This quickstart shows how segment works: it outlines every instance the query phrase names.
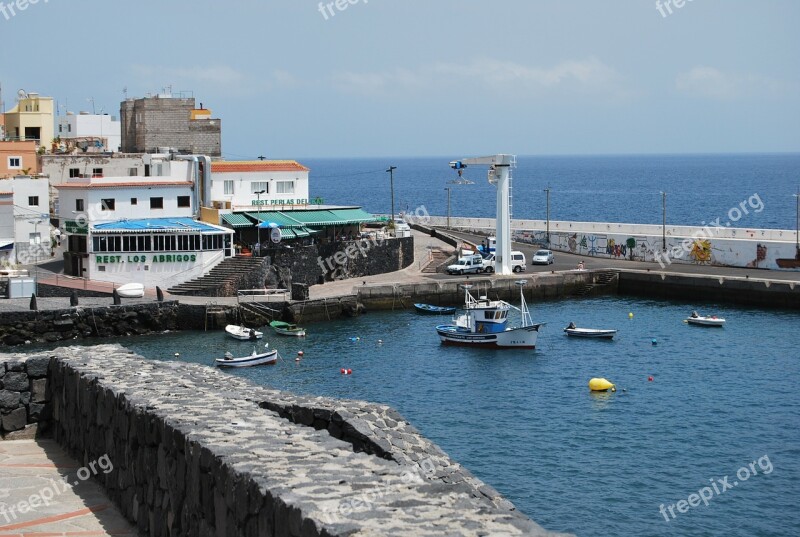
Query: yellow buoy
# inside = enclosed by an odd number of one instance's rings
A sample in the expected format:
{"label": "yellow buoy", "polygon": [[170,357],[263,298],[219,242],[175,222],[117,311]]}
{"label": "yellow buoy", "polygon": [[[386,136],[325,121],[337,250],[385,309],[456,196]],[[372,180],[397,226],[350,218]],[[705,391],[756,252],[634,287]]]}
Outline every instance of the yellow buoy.
{"label": "yellow buoy", "polygon": [[629,316],[630,320],[631,319],[635,316],[634,315],[631,311],[628,316]]}
{"label": "yellow buoy", "polygon": [[616,386],[605,378],[592,378],[589,382],[589,387],[591,391],[603,392],[608,391],[610,388],[612,392],[616,391]]}

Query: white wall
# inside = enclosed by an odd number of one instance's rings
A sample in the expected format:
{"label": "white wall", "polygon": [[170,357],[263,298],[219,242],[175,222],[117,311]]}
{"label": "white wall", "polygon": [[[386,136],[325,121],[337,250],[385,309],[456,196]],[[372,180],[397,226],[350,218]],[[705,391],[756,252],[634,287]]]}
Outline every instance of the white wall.
{"label": "white wall", "polygon": [[107,139],[106,151],[118,152],[121,145],[121,122],[114,117],[109,115],[89,114],[68,115],[58,117],[58,127],[55,134],[63,138],[102,137]]}
{"label": "white wall", "polygon": [[[59,196],[60,218],[67,220],[75,220],[80,216],[76,209],[76,199],[84,199],[84,218],[92,225],[107,222],[129,219],[160,218],[169,217],[192,217],[194,213],[191,186],[171,186],[146,188],[146,186],[136,186],[123,188],[59,189]],[[150,197],[163,197],[163,209],[150,209]],[[115,210],[111,211],[103,210],[102,199],[115,199]],[[177,204],[178,196],[188,196],[190,201],[190,207],[179,208]],[[137,198],[137,205],[132,205],[131,198]]]}
{"label": "white wall", "polygon": [[[734,228],[724,227],[720,229],[712,227],[666,226],[666,255],[662,250],[662,226],[650,225],[550,221],[550,247],[554,250],[604,258],[615,258],[654,262],[665,267],[673,263],[761,268],[777,270],[800,270],[800,266],[790,268],[796,255],[796,232],[787,230]],[[513,240],[543,246],[546,242],[546,221],[514,220],[512,224]],[[450,228],[485,232],[494,232],[494,219],[450,217]],[[446,217],[428,217],[423,224],[444,227],[447,221]]]}
{"label": "white wall", "polygon": [[[139,254],[115,253],[92,253],[89,258],[88,277],[93,280],[111,282],[120,284],[133,283],[140,283],[148,287],[159,286],[164,289],[200,277],[224,260],[224,253],[220,251],[205,251],[203,252],[172,252],[168,254],[164,252]],[[157,262],[153,258],[158,255],[185,256],[196,255],[195,261]],[[133,258],[146,256],[146,260],[137,262]],[[98,270],[99,266],[106,267],[103,271]],[[102,262],[98,263],[98,257],[102,257]],[[108,262],[113,257],[116,261]]]}
{"label": "white wall", "polygon": [[[252,193],[252,182],[269,182],[269,192],[260,196],[261,206],[265,208],[293,205],[307,205],[309,201],[309,172],[291,171],[293,172],[212,172],[212,179],[211,200],[218,202],[231,202],[233,210],[255,209],[259,206],[254,203],[260,198]],[[294,181],[294,194],[277,193],[277,185],[278,181]],[[234,195],[224,195],[224,184],[225,180],[234,182]]]}

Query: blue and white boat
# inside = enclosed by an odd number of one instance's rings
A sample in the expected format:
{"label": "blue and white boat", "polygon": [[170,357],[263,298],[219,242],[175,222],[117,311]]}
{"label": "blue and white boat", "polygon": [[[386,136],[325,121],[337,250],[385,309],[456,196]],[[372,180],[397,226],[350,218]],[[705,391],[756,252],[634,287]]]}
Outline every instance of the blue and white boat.
{"label": "blue and white boat", "polygon": [[425,314],[439,315],[444,314],[452,314],[456,312],[456,308],[451,306],[438,306],[427,304],[419,303],[415,303],[414,306],[417,312]]}
{"label": "blue and white boat", "polygon": [[[503,301],[492,301],[483,296],[476,300],[470,293],[471,285],[464,285],[465,293],[464,313],[454,319],[454,324],[437,326],[436,329],[442,344],[481,347],[504,348],[520,348],[535,349],[539,329],[543,324],[533,324],[522,290],[526,281],[518,281],[521,297],[521,309]],[[509,313],[512,308],[521,312],[522,325],[514,328],[507,327]]]}

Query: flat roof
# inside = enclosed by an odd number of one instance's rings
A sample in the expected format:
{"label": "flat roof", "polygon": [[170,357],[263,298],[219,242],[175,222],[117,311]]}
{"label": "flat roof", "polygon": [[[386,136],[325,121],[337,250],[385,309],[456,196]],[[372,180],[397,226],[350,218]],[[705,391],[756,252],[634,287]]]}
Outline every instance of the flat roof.
{"label": "flat roof", "polygon": [[221,232],[230,233],[230,229],[195,220],[189,217],[175,217],[173,218],[151,218],[145,219],[123,220],[99,224],[92,226],[92,232],[118,233],[123,232],[142,232],[146,231],[155,232],[197,232],[202,233]]}
{"label": "flat roof", "polygon": [[150,182],[143,181],[139,182],[113,182],[106,183],[98,182],[64,183],[53,186],[58,189],[83,189],[122,188],[151,187],[186,187],[193,186],[194,183],[187,181],[154,181]]}

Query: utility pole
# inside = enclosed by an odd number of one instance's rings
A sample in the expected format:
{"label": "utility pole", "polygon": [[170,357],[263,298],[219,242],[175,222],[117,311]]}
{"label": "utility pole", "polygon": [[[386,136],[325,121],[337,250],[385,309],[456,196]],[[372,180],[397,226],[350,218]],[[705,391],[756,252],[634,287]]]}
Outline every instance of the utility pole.
{"label": "utility pole", "polygon": [[550,196],[551,188],[549,187],[543,190],[546,194],[546,243],[549,249],[550,243]]}
{"label": "utility pole", "polygon": [[662,251],[666,253],[666,197],[667,193],[663,191],[661,192],[662,198]]}
{"label": "utility pole", "polygon": [[266,190],[261,190],[254,193],[257,195],[258,213],[258,219],[259,221],[257,230],[258,242],[258,251],[259,257],[261,254],[261,226],[262,222],[260,216],[261,208],[260,199],[260,195],[264,194]]}
{"label": "utility pole", "polygon": [[385,171],[390,174],[390,179],[391,201],[391,221],[394,225],[394,221],[395,209],[394,204],[393,181],[393,171],[398,168],[395,166],[391,166]]}
{"label": "utility pole", "polygon": [[449,231],[450,227],[451,205],[451,187],[446,187],[445,189],[447,192],[447,228]]}
{"label": "utility pole", "polygon": [[796,223],[796,258],[800,260],[800,188],[797,194],[793,194],[796,199],[797,210]]}

